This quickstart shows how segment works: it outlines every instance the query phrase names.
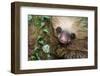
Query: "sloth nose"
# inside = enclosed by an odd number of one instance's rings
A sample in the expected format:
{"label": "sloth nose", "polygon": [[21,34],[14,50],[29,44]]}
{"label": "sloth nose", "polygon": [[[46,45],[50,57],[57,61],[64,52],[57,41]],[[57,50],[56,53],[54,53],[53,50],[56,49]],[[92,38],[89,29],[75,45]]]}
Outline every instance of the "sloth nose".
{"label": "sloth nose", "polygon": [[62,38],[61,37],[60,42],[64,44],[69,44],[71,41],[71,39],[66,37],[67,38]]}
{"label": "sloth nose", "polygon": [[67,42],[67,40],[66,36],[62,36],[61,38],[61,42]]}
{"label": "sloth nose", "polygon": [[71,41],[70,35],[68,33],[64,32],[63,31],[60,38],[60,42],[64,44],[69,44]]}

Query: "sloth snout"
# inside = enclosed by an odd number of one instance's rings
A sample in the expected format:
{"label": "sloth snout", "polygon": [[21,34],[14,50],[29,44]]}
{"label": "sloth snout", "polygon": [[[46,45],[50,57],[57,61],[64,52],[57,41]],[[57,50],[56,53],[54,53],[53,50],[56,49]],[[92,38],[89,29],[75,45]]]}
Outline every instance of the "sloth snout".
{"label": "sloth snout", "polygon": [[60,36],[60,39],[59,39],[62,44],[67,44],[71,43],[72,40],[76,38],[74,37],[76,37],[74,33],[71,33],[71,34],[65,31],[63,31]]}

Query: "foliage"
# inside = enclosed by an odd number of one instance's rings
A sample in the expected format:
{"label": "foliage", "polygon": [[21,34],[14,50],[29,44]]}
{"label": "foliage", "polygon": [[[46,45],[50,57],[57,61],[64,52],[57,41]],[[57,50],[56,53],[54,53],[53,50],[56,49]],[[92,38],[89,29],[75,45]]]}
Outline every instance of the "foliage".
{"label": "foliage", "polygon": [[49,31],[50,32],[46,24],[46,23],[50,22],[50,18],[52,17],[48,16],[39,16],[29,15],[28,18],[29,25],[32,24],[34,24],[35,27],[38,28],[39,31],[41,31],[41,33],[38,33],[38,36],[36,41],[37,45],[36,46],[33,50],[33,53],[31,57],[32,60],[40,60],[41,59],[39,55],[41,54],[38,54],[42,51],[43,52],[47,55],[47,59],[50,58],[50,53],[49,55],[50,47],[50,46],[47,41],[44,40],[45,36],[49,36],[50,35]]}

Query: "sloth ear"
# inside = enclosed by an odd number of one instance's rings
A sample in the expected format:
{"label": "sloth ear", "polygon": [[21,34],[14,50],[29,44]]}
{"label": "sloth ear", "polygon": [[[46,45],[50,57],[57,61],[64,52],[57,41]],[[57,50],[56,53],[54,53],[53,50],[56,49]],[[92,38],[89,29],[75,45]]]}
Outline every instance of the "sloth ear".
{"label": "sloth ear", "polygon": [[61,33],[62,31],[61,27],[57,27],[56,30],[57,34]]}

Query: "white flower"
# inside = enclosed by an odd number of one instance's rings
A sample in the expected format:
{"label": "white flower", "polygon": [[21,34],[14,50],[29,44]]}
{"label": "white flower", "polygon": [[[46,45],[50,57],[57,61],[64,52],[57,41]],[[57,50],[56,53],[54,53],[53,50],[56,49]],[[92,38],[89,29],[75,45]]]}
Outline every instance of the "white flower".
{"label": "white flower", "polygon": [[50,51],[50,46],[47,44],[42,47],[42,48],[45,53],[49,53]]}

